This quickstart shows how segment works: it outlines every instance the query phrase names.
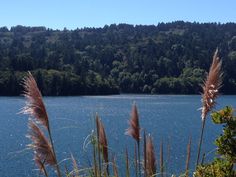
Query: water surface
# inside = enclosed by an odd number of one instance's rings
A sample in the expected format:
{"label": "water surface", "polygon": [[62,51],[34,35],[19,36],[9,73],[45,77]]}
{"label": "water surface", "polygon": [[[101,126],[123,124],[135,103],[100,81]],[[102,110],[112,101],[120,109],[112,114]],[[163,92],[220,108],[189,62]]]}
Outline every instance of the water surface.
{"label": "water surface", "polygon": [[[94,117],[97,112],[104,123],[108,139],[109,149],[110,155],[115,154],[118,161],[123,161],[125,148],[128,147],[130,153],[132,156],[134,143],[132,138],[123,134],[128,127],[127,122],[129,118],[132,104],[135,100],[137,104],[140,116],[140,126],[153,136],[157,158],[159,157],[159,146],[162,139],[164,143],[164,157],[167,163],[167,144],[170,143],[170,157],[167,168],[169,173],[179,173],[184,170],[186,155],[186,146],[189,138],[191,135],[193,144],[192,148],[191,169],[196,159],[196,149],[201,124],[200,113],[197,109],[201,107],[200,96],[194,95],[187,96],[185,95],[158,95],[154,96],[148,95],[118,95],[116,96],[92,96],[70,97],[46,97],[44,98],[48,112],[52,129],[52,132],[59,160],[66,159],[60,163],[63,167],[65,163],[70,164],[70,160],[66,160],[72,153],[78,161],[81,168],[89,165],[91,162],[90,156],[91,152],[90,145],[86,148],[84,145],[85,138],[89,135],[94,128]],[[25,115],[17,114],[24,105],[25,101],[23,97],[0,97],[0,175],[6,177],[23,176],[34,176],[38,173],[32,159],[33,155],[31,151],[26,149],[26,145],[31,142],[24,136],[27,134],[27,123],[28,119]],[[213,125],[209,117],[206,123],[205,139],[203,146],[203,151],[207,153],[206,160],[211,160],[215,151],[214,140],[222,131],[220,126]],[[230,104],[236,108],[236,96],[221,96],[218,100],[217,109]],[[120,173],[124,173],[123,166],[119,164]]]}

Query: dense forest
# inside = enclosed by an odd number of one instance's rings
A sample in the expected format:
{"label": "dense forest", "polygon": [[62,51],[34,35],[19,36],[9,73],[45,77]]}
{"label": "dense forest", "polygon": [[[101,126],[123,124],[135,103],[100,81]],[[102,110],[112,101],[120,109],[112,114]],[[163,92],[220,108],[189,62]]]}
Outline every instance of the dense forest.
{"label": "dense forest", "polygon": [[221,92],[225,94],[236,94],[236,23],[221,24],[215,23],[205,23],[203,24],[178,21],[170,23],[160,23],[157,25],[139,25],[117,24],[107,25],[102,28],[85,28],[73,30],[54,30],[43,27],[34,27],[16,26],[9,29],[6,27],[0,27],[0,95],[19,95],[22,91],[21,84],[23,76],[30,70],[35,77],[44,96],[45,95],[81,95],[131,93],[140,93],[163,94],[171,93],[176,94],[198,94],[201,90],[199,85],[202,81],[211,63],[214,51],[218,47],[221,59],[223,60],[224,76],[223,86]]}

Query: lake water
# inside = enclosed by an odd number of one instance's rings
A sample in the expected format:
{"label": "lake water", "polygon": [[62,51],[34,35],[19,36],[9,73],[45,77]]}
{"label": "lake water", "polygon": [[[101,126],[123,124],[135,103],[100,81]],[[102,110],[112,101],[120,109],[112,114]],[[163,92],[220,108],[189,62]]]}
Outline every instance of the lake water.
{"label": "lake water", "polygon": [[[44,98],[49,116],[55,145],[59,160],[66,159],[60,163],[63,168],[65,163],[70,164],[69,159],[71,152],[77,160],[80,167],[82,168],[90,164],[89,156],[91,151],[90,146],[84,149],[83,148],[84,141],[94,128],[94,117],[97,112],[100,116],[105,127],[108,138],[109,149],[110,155],[115,154],[118,161],[124,162],[124,151],[127,146],[131,155],[134,144],[133,138],[123,134],[128,127],[127,121],[129,120],[131,108],[133,101],[137,102],[140,118],[140,126],[153,136],[157,159],[159,156],[159,149],[160,141],[163,140],[164,144],[164,157],[167,162],[167,144],[170,143],[170,157],[167,168],[169,173],[179,173],[184,171],[186,155],[186,147],[190,135],[192,138],[192,147],[191,168],[194,169],[193,165],[196,160],[196,151],[201,123],[200,114],[198,110],[201,106],[200,96],[194,95],[189,96],[183,95],[173,96],[175,95],[158,95],[154,96],[148,95],[119,95],[115,96],[92,96],[70,97],[46,97]],[[0,176],[9,177],[13,177],[36,176],[37,172],[34,164],[32,151],[25,148],[30,142],[25,136],[27,133],[27,125],[28,119],[25,115],[17,114],[24,105],[25,101],[23,97],[0,97]],[[204,138],[203,151],[207,153],[206,160],[211,160],[215,150],[213,142],[217,135],[221,134],[221,127],[213,124],[208,116]],[[236,108],[236,96],[220,96],[218,100],[217,109],[230,104]],[[124,176],[123,163],[119,163],[120,176]]]}

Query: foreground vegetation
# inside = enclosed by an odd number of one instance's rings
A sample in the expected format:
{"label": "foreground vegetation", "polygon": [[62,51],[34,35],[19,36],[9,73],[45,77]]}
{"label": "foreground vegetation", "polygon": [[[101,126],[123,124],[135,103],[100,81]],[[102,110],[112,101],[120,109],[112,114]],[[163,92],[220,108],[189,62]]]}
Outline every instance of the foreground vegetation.
{"label": "foreground vegetation", "polygon": [[44,27],[30,27],[18,26],[8,29],[5,27],[0,28],[0,95],[19,95],[22,89],[19,83],[26,71],[30,71],[34,76],[43,95],[63,95],[106,94],[129,93],[157,93],[198,94],[201,89],[200,84],[211,62],[210,57],[214,49],[218,47],[223,61],[224,75],[225,79],[221,91],[225,94],[236,94],[236,24],[232,23],[223,24],[209,23],[202,24],[196,23],[191,23],[178,21],[171,23],[161,23],[156,26],[152,25],[151,26],[139,25],[136,26],[124,24],[105,26],[102,28],[87,28],[72,30],[63,29],[63,31],[47,29]]}
{"label": "foreground vegetation", "polygon": [[[97,114],[95,119],[96,125],[96,131],[90,135],[90,140],[92,148],[92,166],[84,167],[79,167],[72,154],[71,157],[72,170],[68,170],[68,167],[62,168],[62,165],[58,163],[57,155],[56,155],[51,133],[50,123],[41,93],[33,76],[30,72],[24,80],[23,85],[25,91],[24,94],[27,100],[26,104],[21,113],[30,115],[29,124],[29,130],[28,137],[32,142],[29,146],[34,152],[34,160],[41,173],[46,176],[50,176],[50,169],[55,170],[55,175],[59,177],[65,176],[70,177],[88,176],[93,177],[107,177],[111,176],[118,177],[119,173],[116,163],[116,158],[110,156],[108,143],[105,130],[101,120]],[[211,114],[214,124],[224,124],[223,133],[216,139],[217,151],[216,157],[212,163],[204,164],[204,154],[201,153],[201,147],[205,125],[205,121],[208,115],[212,110],[216,102],[216,98],[219,94],[219,90],[221,86],[222,80],[221,62],[216,51],[207,77],[203,85],[202,103],[202,126],[197,155],[196,169],[189,170],[190,157],[192,158],[191,146],[192,142],[190,137],[186,150],[186,167],[180,176],[191,176],[193,171],[193,176],[198,177],[234,177],[236,173],[234,166],[236,162],[236,118],[233,114],[233,108],[227,107]],[[128,128],[125,133],[133,138],[135,144],[132,155],[128,154],[127,148],[124,155],[125,159],[123,162],[126,168],[120,170],[125,171],[126,177],[134,176],[139,177],[170,176],[171,172],[166,171],[163,155],[163,141],[160,145],[160,152],[159,167],[157,167],[157,161],[155,153],[155,149],[151,135],[147,136],[145,130],[141,132],[141,126],[139,123],[139,116],[137,107],[134,103],[132,110]]]}

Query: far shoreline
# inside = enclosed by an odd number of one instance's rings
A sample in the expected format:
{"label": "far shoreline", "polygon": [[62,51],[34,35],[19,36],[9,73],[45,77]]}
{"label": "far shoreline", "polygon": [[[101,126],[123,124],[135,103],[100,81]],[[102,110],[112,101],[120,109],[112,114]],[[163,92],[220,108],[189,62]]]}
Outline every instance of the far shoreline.
{"label": "far shoreline", "polygon": [[[119,94],[105,94],[83,95],[41,95],[44,97],[101,97],[118,96],[126,96],[124,95],[131,96],[201,96],[201,94],[181,94],[183,93],[179,94],[170,93],[162,94],[156,94],[140,93],[121,93]],[[0,95],[0,98],[7,97],[22,97],[22,98],[25,96],[21,95]],[[236,96],[236,94],[225,94],[221,93],[219,96],[219,97],[224,96]]]}

